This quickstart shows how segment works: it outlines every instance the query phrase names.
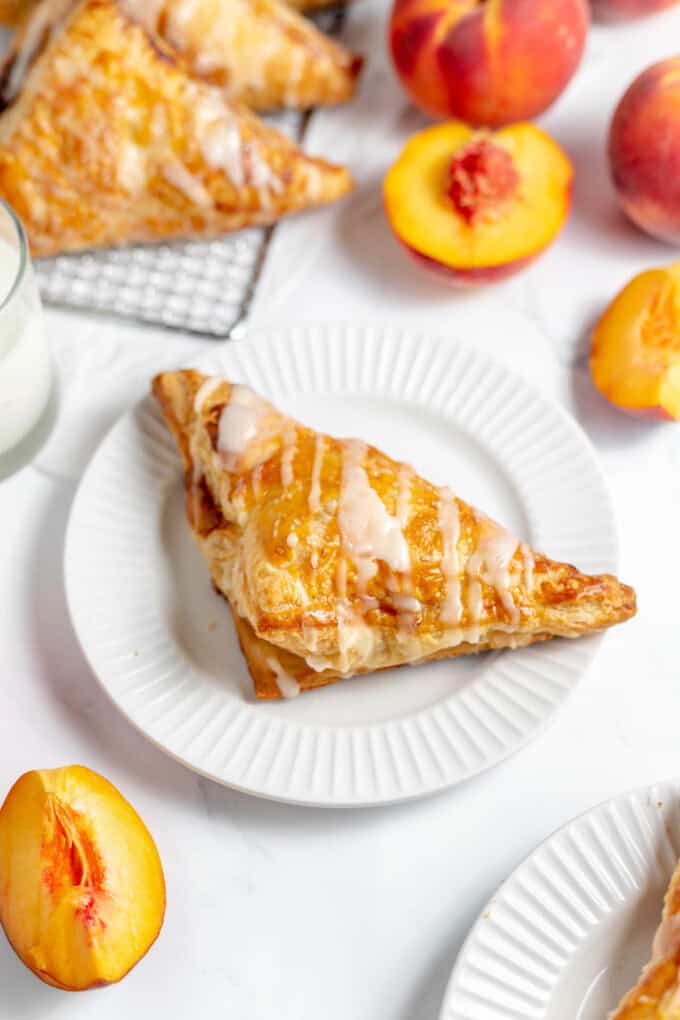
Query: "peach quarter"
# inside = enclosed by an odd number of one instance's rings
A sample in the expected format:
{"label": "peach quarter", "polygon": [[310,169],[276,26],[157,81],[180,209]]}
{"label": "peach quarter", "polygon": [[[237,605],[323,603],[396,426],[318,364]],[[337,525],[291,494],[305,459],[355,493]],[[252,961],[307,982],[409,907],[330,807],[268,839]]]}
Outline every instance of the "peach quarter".
{"label": "peach quarter", "polygon": [[0,809],[0,923],[18,956],[35,975],[47,983],[66,990],[84,990],[120,980],[150,948],[161,928],[165,907],[165,886],[161,864],[153,839],[134,809],[108,781],[85,767],[70,767],[28,772],[15,783]]}
{"label": "peach quarter", "polygon": [[589,25],[588,0],[395,0],[389,27],[389,44],[394,66],[405,89],[416,105],[428,113],[438,117],[458,118],[478,126],[497,127],[535,117],[551,105],[568,84],[580,61]]}
{"label": "peach quarter", "polygon": [[383,188],[387,215],[394,232],[406,249],[422,264],[457,286],[472,286],[508,277],[529,263],[556,237],[569,212],[573,169],[568,157],[547,134],[531,124],[515,125],[496,132],[476,131],[459,121],[429,128],[412,137],[386,176]]}
{"label": "peach quarter", "polygon": [[631,220],[644,231],[660,239],[676,245],[680,243],[680,56],[652,65],[636,79],[625,93],[616,110],[610,128],[608,149],[611,172],[621,205]]}
{"label": "peach quarter", "polygon": [[634,277],[611,303],[600,319],[592,336],[590,362],[591,374],[596,388],[614,405],[637,416],[660,420],[680,420],[680,262],[662,268],[649,270]]}

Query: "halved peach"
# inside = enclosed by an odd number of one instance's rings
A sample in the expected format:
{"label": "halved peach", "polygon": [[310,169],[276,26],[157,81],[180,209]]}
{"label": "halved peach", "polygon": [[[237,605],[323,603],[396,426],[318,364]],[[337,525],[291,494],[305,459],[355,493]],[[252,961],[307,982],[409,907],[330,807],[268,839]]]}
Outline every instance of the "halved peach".
{"label": "halved peach", "polygon": [[427,128],[411,138],[385,177],[384,194],[387,215],[395,234],[413,256],[457,285],[474,285],[508,277],[530,262],[551,243],[567,219],[570,203],[573,168],[564,151],[544,132],[530,124],[517,124],[496,132],[476,131],[462,122],[456,121]]}
{"label": "halved peach", "polygon": [[649,270],[634,277],[611,303],[597,324],[592,337],[590,368],[595,386],[611,403],[626,411],[646,418],[680,420],[680,262],[663,268]]}
{"label": "halved peach", "polygon": [[82,990],[118,981],[138,962],[155,940],[161,928],[165,906],[165,884],[160,859],[152,837],[133,808],[107,780],[81,765],[26,773],[14,784],[0,810],[0,923],[18,956],[42,981],[65,990]]}

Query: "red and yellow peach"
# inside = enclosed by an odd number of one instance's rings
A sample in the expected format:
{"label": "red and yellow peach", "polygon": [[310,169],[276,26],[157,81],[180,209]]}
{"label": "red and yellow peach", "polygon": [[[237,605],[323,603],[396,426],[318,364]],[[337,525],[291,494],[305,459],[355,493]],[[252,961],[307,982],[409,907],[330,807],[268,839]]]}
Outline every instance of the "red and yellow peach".
{"label": "red and yellow peach", "polygon": [[649,234],[673,244],[680,244],[680,56],[663,61],[645,70],[626,91],[615,112],[610,129],[608,150],[612,176],[622,207],[633,222]]}
{"label": "red and yellow peach", "polygon": [[565,88],[580,62],[589,24],[588,0],[414,0],[395,0],[389,28],[389,43],[394,65],[406,91],[418,106],[431,115],[461,119],[477,126],[496,127],[535,117],[548,107]]}
{"label": "red and yellow peach", "polygon": [[398,239],[417,260],[454,284],[465,286],[487,283],[512,275],[536,257],[556,236],[568,215],[573,171],[568,157],[550,137],[532,124],[518,124],[496,132],[476,131],[459,121],[427,128],[412,138],[385,177],[384,194],[387,216]]}

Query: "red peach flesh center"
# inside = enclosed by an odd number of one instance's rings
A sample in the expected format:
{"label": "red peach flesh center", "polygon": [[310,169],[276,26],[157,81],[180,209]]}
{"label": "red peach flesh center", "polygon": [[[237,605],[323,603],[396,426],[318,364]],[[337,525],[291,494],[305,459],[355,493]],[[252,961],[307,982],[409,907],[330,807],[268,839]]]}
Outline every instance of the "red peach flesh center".
{"label": "red peach flesh center", "polygon": [[455,210],[469,225],[480,219],[488,219],[513,196],[519,183],[519,177],[511,156],[507,150],[486,138],[472,140],[451,159],[448,170],[445,192]]}

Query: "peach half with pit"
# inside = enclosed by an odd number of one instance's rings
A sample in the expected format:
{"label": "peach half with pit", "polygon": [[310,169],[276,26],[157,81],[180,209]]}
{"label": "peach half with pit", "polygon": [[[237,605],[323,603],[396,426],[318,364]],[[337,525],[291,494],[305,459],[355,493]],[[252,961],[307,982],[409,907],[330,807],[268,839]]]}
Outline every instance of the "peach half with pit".
{"label": "peach half with pit", "polygon": [[653,65],[636,78],[623,96],[614,114],[609,133],[609,157],[612,176],[622,207],[632,221],[649,234],[674,245],[680,244],[680,57],[674,57]]}
{"label": "peach half with pit", "polygon": [[26,772],[13,786],[0,809],[0,923],[19,958],[42,981],[65,990],[83,990],[118,981],[141,959],[155,940],[161,928],[165,907],[165,888],[162,867],[154,841],[137,813],[110,782],[83,766]]}
{"label": "peach half with pit", "polygon": [[594,385],[612,404],[636,416],[660,420],[680,420],[680,262],[665,267],[646,271],[633,278],[614,299],[596,325],[591,342],[590,367]]}
{"label": "peach half with pit", "polygon": [[389,26],[389,45],[394,67],[407,94],[424,112],[438,117],[457,118],[479,126],[496,127],[533,118],[546,109],[564,90],[580,62],[590,22],[588,0],[395,0]]}
{"label": "peach half with pit", "polygon": [[530,124],[518,124],[495,132],[477,131],[460,121],[429,127],[411,138],[385,177],[384,198],[388,219],[398,239],[419,262],[456,285],[467,286],[491,282],[513,274],[533,260],[555,237],[568,217],[574,168],[565,153],[545,132]]}

